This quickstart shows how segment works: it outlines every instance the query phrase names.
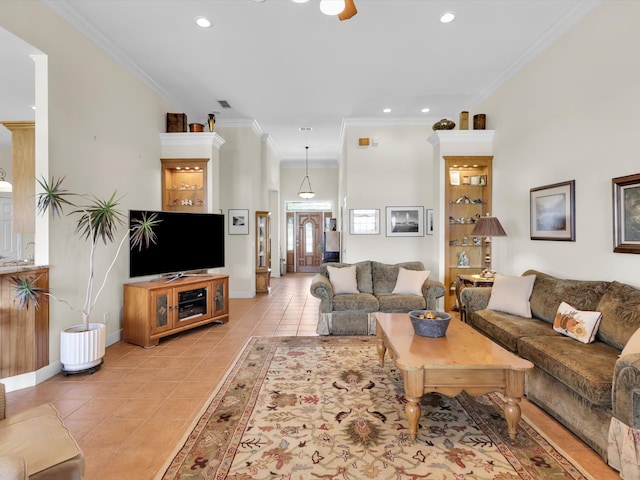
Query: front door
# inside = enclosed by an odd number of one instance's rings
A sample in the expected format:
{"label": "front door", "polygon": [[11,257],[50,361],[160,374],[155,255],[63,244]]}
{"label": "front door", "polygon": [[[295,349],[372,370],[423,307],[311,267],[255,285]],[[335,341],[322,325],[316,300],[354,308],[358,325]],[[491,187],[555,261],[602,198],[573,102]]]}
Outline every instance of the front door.
{"label": "front door", "polygon": [[322,251],[323,213],[319,212],[300,212],[296,214],[297,220],[296,253],[296,271],[301,272],[314,273],[319,271],[319,267],[322,262]]}

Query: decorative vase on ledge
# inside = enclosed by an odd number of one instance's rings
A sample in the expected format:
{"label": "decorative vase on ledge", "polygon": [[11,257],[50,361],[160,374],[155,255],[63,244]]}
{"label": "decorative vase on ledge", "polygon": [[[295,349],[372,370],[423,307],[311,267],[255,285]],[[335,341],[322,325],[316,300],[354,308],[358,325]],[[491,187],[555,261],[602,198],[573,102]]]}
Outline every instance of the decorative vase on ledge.
{"label": "decorative vase on ledge", "polygon": [[441,130],[450,130],[455,128],[455,122],[452,121],[447,119],[441,119],[441,120],[433,124],[432,128],[434,131]]}

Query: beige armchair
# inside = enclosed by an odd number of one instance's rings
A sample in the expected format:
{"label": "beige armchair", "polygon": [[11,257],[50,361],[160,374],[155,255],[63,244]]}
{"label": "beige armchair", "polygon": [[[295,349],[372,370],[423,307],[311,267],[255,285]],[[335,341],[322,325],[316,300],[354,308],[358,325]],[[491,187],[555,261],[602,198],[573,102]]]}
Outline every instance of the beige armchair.
{"label": "beige armchair", "polygon": [[85,466],[83,453],[62,420],[58,412],[52,404],[46,404],[34,407],[6,419],[6,401],[4,384],[0,383],[0,479],[7,480],[22,479],[55,480],[82,480]]}

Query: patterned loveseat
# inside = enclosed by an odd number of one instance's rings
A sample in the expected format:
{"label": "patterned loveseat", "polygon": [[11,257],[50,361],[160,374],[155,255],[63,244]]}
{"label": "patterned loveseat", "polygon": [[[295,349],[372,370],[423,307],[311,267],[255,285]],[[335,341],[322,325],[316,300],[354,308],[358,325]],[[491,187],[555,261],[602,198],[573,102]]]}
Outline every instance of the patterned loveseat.
{"label": "patterned loveseat", "polygon": [[[444,286],[441,282],[427,278],[420,288],[421,295],[398,293],[393,293],[401,268],[414,271],[425,270],[422,262],[405,262],[392,265],[373,261],[364,261],[353,264],[341,263],[325,263],[321,265],[319,273],[313,277],[309,293],[321,300],[319,307],[318,335],[375,335],[375,321],[370,314],[376,312],[406,312],[418,309],[436,309],[437,299],[444,295]],[[354,266],[356,271],[357,291],[353,293],[335,294],[329,276],[328,267],[344,268]]]}
{"label": "patterned loveseat", "polygon": [[[540,406],[579,437],[620,472],[625,480],[640,479],[640,351],[637,346],[640,324],[640,289],[617,282],[570,280],[562,279],[530,269],[522,275],[536,275],[529,301],[532,319],[488,309],[492,288],[468,288],[462,291],[461,300],[467,313],[467,322],[497,343],[534,363],[535,367],[527,374],[526,393],[529,400]],[[552,327],[560,302],[566,302],[578,310],[602,312],[602,318],[593,343],[583,343],[555,331]]]}

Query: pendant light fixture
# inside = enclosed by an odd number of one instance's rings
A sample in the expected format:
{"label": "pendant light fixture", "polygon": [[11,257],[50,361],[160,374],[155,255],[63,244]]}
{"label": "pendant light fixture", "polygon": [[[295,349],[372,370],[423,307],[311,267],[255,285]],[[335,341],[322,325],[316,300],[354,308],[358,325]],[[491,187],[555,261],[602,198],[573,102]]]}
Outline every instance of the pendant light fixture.
{"label": "pendant light fixture", "polygon": [[299,187],[298,194],[301,198],[305,199],[309,199],[314,198],[315,194],[312,189],[308,172],[308,151],[309,147],[306,145],[306,172],[304,177]]}

